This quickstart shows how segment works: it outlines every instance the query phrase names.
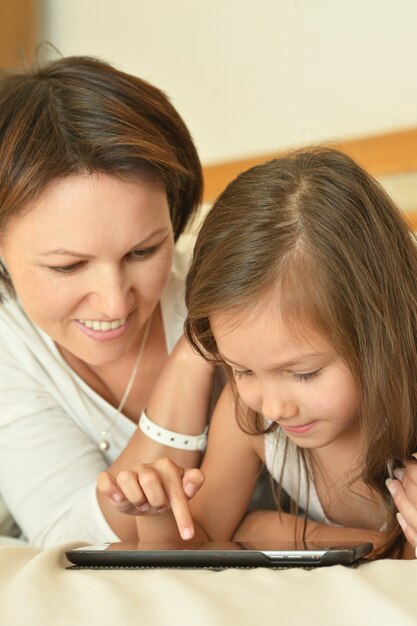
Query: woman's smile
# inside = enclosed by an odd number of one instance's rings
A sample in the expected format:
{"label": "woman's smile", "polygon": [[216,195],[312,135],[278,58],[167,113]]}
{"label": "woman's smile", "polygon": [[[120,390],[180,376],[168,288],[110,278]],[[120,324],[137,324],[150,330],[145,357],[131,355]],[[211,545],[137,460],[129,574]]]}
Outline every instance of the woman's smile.
{"label": "woman's smile", "polygon": [[88,337],[96,341],[112,341],[124,335],[128,328],[132,316],[130,316],[110,321],[86,320],[75,320],[75,324],[77,324],[79,329]]}
{"label": "woman's smile", "polygon": [[91,320],[76,320],[88,328],[97,331],[101,331],[106,332],[104,331],[114,330],[125,324],[127,320],[127,316],[116,320],[107,321]]}

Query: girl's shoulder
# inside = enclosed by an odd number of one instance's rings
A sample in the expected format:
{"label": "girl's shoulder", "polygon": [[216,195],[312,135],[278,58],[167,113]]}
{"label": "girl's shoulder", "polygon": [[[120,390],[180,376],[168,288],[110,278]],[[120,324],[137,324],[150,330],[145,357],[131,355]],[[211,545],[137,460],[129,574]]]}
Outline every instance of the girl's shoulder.
{"label": "girl's shoulder", "polygon": [[[263,441],[266,467],[275,480],[280,480],[284,477],[291,481],[295,480],[298,481],[300,472],[303,474],[308,470],[308,466],[304,467],[300,460],[300,453],[295,443],[290,440],[280,427],[270,432],[264,434]],[[266,427],[270,424],[269,420],[265,420]]]}

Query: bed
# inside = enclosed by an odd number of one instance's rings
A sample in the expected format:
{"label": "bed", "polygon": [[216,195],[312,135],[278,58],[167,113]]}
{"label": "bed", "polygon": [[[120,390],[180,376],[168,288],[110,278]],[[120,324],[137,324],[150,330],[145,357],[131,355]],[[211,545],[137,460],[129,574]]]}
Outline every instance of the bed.
{"label": "bed", "polygon": [[86,625],[161,626],[176,624],[183,626],[229,625],[252,626],[263,623],[289,624],[314,626],[393,625],[409,626],[417,624],[417,602],[416,597],[417,561],[399,561],[387,560],[363,564],[353,568],[335,566],[310,570],[299,568],[274,570],[260,569],[230,569],[217,572],[208,570],[69,570],[64,550],[77,544],[66,544],[44,551],[22,546],[0,546],[0,623],[5,626]]}

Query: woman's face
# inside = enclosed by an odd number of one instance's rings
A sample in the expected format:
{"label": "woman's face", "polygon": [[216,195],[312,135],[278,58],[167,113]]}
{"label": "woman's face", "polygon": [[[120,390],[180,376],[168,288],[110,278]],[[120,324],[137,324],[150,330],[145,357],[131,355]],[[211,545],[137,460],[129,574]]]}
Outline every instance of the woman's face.
{"label": "woman's face", "polygon": [[157,304],[170,275],[173,253],[173,233],[166,193],[163,187],[149,183],[123,180],[103,174],[72,176],[52,184],[29,210],[9,221],[0,239],[0,251],[13,283],[19,300],[30,319],[59,345],[89,365],[98,366],[113,362],[138,346],[144,325]]}

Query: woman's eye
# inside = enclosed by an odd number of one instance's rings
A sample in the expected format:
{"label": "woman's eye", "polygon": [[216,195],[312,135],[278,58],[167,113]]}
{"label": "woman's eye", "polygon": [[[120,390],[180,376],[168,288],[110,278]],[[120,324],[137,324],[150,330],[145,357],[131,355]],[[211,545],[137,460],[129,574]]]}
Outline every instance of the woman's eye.
{"label": "woman's eye", "polygon": [[248,377],[252,374],[251,370],[239,370],[233,369],[233,374],[236,379],[242,379]]}
{"label": "woman's eye", "polygon": [[62,266],[52,266],[49,268],[56,272],[63,273],[70,273],[81,267],[83,263],[82,262],[79,262],[68,265]]}
{"label": "woman's eye", "polygon": [[135,259],[145,259],[151,256],[155,253],[159,246],[156,245],[148,248],[134,250],[129,253],[130,256]]}
{"label": "woman's eye", "polygon": [[[139,260],[146,259],[152,256],[158,249],[160,244],[150,247],[141,249],[133,250],[128,253],[127,257],[132,258],[135,260]],[[85,263],[82,261],[63,266],[49,266],[54,271],[60,273],[71,273],[81,267]]]}
{"label": "woman's eye", "polygon": [[322,369],[320,369],[313,371],[304,373],[292,372],[293,377],[297,380],[302,381],[308,381],[316,377],[320,374],[321,370]]}

